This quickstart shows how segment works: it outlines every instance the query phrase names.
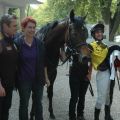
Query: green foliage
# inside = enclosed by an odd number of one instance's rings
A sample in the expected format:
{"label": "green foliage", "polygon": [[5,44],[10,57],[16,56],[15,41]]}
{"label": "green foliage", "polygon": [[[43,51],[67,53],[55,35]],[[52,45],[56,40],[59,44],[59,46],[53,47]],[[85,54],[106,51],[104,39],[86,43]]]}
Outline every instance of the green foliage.
{"label": "green foliage", "polygon": [[9,8],[8,13],[8,14],[12,15],[16,15],[19,19],[20,13],[20,12],[18,8]]}
{"label": "green foliage", "polygon": [[87,14],[87,20],[85,20],[90,22],[88,23],[94,23],[100,20],[101,18],[100,10],[99,9],[99,5],[98,1],[94,0],[81,0],[79,1],[80,0],[76,1],[75,10],[78,14],[79,12],[79,15],[83,16]]}
{"label": "green foliage", "polygon": [[49,9],[53,9],[54,19],[61,19],[67,16],[68,16],[68,14],[73,7],[74,9],[74,6],[75,2],[70,0],[56,0],[58,1],[54,0],[48,0]]}
{"label": "green foliage", "polygon": [[16,12],[17,8],[9,8],[8,13],[8,14],[13,15],[11,14],[16,14]]}
{"label": "green foliage", "polygon": [[18,18],[20,16],[20,12],[18,8],[10,8],[9,7],[8,14],[12,15],[16,15]]}
{"label": "green foliage", "polygon": [[30,13],[29,15],[33,16],[37,21],[39,26],[46,24],[48,22],[55,20],[62,19],[68,16],[71,9],[74,9],[76,14],[77,15],[81,16],[85,16],[87,13],[87,20],[86,20],[89,24],[91,23],[95,23],[99,21],[110,21],[111,17],[113,17],[116,11],[117,1],[120,1],[118,0],[45,0],[47,1],[43,4],[41,6],[40,4],[38,9],[34,9],[30,8]]}
{"label": "green foliage", "polygon": [[89,21],[89,23],[93,23],[100,20],[102,18],[101,15],[99,6],[99,2],[95,0],[48,0],[43,4],[41,6],[40,4],[38,9],[34,9],[30,8],[30,13],[29,15],[33,16],[38,21],[38,25],[40,26],[47,23],[48,22],[55,20],[62,19],[68,16],[71,9],[75,9],[75,12],[77,15],[84,16],[87,14],[88,14],[87,17],[87,21]]}
{"label": "green foliage", "polygon": [[37,21],[38,26],[41,26],[49,22],[54,20],[54,15],[52,9],[49,9],[49,7],[46,1],[44,4],[39,5],[39,8],[37,9],[30,8],[30,11],[29,16],[33,16]]}

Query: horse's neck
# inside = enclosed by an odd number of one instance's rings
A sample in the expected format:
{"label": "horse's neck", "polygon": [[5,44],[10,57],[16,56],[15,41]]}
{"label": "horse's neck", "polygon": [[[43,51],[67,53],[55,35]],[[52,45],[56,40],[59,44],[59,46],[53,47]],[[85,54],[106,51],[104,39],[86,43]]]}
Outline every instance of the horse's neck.
{"label": "horse's neck", "polygon": [[66,31],[66,27],[65,23],[61,23],[57,25],[51,32],[52,33],[49,33],[45,41],[46,50],[47,56],[49,60],[48,62],[49,66],[52,66],[57,67],[59,59],[60,53],[60,48],[64,45],[65,41],[65,36],[67,29]]}
{"label": "horse's neck", "polygon": [[47,47],[51,47],[53,50],[55,46],[56,49],[56,46],[58,50],[61,46],[63,46],[65,42],[65,37],[67,29],[67,26],[65,22],[60,22],[62,23],[59,23],[57,27],[49,34],[45,42]]}

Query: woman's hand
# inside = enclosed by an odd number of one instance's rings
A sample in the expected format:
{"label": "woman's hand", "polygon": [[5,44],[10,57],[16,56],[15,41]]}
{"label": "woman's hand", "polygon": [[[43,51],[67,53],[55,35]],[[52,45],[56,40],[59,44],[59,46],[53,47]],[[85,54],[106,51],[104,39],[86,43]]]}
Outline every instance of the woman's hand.
{"label": "woman's hand", "polygon": [[89,74],[86,76],[88,79],[89,80],[91,80],[91,74]]}
{"label": "woman's hand", "polygon": [[6,93],[4,88],[1,83],[0,81],[0,97],[2,97],[6,96]]}
{"label": "woman's hand", "polygon": [[47,87],[49,87],[50,86],[50,82],[48,78],[47,77],[46,82]]}
{"label": "woman's hand", "polygon": [[86,77],[89,79],[87,80],[91,80],[92,72],[92,64],[90,62],[88,73]]}

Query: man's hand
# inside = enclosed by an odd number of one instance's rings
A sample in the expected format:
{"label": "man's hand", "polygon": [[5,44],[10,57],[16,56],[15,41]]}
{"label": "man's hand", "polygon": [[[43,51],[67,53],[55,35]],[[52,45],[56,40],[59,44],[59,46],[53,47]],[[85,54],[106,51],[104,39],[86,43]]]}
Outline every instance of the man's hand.
{"label": "man's hand", "polygon": [[6,96],[6,93],[4,88],[1,83],[0,81],[0,97],[2,97]]}

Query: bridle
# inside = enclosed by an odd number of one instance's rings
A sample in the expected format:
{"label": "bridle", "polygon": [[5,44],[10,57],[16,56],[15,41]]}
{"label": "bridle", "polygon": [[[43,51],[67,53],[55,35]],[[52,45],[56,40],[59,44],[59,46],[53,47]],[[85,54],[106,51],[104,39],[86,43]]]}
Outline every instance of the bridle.
{"label": "bridle", "polygon": [[[67,48],[67,50],[65,50],[65,54],[68,56],[66,58],[61,65],[64,65],[62,64],[66,63],[66,60],[67,62],[70,58],[71,60],[71,56],[76,55],[78,55],[82,53],[78,52],[77,48],[83,45],[87,45],[87,43],[85,42],[80,42],[79,44],[75,45],[73,45],[73,42],[71,38],[70,37],[70,25],[72,24],[69,20],[67,23],[68,28],[67,26],[67,31],[65,39],[65,43]],[[81,25],[81,27],[82,27],[82,26]]]}
{"label": "bridle", "polygon": [[[72,41],[70,37],[70,25],[68,25],[68,33],[67,34],[68,36],[66,40],[66,44],[67,50],[66,48],[65,52],[67,56],[66,58],[61,65],[62,65],[68,61],[68,60],[71,61],[72,61],[71,55],[72,56],[81,54],[81,52],[79,52],[78,53],[77,48],[83,45],[87,45],[87,43],[85,42],[80,42],[82,43],[75,45],[77,46],[73,46]],[[89,80],[88,79],[89,85],[89,90],[92,96],[94,96],[94,94],[92,86]]]}

